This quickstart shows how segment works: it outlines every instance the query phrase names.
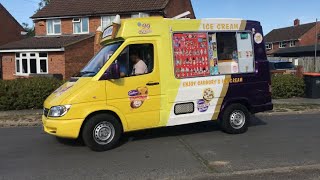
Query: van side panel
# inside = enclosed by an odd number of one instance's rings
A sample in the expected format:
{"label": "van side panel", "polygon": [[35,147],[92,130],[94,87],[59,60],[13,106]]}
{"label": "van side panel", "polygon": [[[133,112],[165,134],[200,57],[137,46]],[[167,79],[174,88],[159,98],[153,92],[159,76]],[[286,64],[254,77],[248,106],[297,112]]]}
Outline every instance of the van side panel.
{"label": "van side panel", "polygon": [[[174,72],[173,57],[169,55],[174,53],[172,49],[167,49],[168,54],[163,55],[162,61],[160,69],[166,72],[161,72],[161,76],[164,87],[162,87],[163,92],[164,92],[161,106],[166,105],[162,108],[161,119],[161,126],[170,126],[213,120],[217,120],[222,114],[225,107],[229,104],[235,102],[241,102],[248,106],[249,110],[253,113],[272,109],[271,96],[269,89],[270,81],[270,76],[264,44],[262,28],[259,22],[253,21],[238,21],[239,30],[252,31],[254,36],[255,70],[253,73],[248,73],[191,78],[179,79],[176,78]],[[209,23],[202,21],[199,28],[200,32],[208,29],[204,25]],[[165,41],[163,47],[172,47],[172,44],[168,44]],[[169,43],[172,43],[172,37],[169,37]],[[175,30],[179,31],[180,26],[177,26]],[[218,27],[219,24],[213,27]]]}
{"label": "van side panel", "polygon": [[[236,74],[232,75],[232,78],[242,78],[243,82],[235,84],[231,84],[223,103],[221,113],[229,104],[236,102],[240,102],[246,105],[251,112],[252,113],[267,111],[273,109],[271,94],[269,87],[271,84],[271,79],[270,75],[269,64],[267,60],[264,39],[259,41],[256,39],[254,39],[255,65],[255,72],[250,74]],[[246,26],[246,30],[254,30],[254,36],[259,33],[263,38],[263,33],[262,28],[259,22],[253,21],[248,21]],[[220,115],[220,117],[222,116],[222,112]]]}
{"label": "van side panel", "polygon": [[169,120],[166,126],[171,126],[198,122],[211,120],[213,118],[218,116],[223,100],[224,99],[228,89],[231,75],[221,75],[223,76],[202,77],[198,78],[186,79],[182,79],[178,91],[177,95],[175,99],[170,99],[169,103],[174,105],[171,107]]}

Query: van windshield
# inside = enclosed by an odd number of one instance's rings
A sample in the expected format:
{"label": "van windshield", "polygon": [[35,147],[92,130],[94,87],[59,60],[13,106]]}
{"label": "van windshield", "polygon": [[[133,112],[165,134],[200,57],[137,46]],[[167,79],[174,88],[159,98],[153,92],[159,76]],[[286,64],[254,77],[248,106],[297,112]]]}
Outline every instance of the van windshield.
{"label": "van windshield", "polygon": [[110,44],[102,48],[99,53],[96,54],[89,62],[80,72],[76,77],[92,77],[96,75],[104,65],[111,57],[114,53],[120,46],[123,42],[118,42],[116,43]]}

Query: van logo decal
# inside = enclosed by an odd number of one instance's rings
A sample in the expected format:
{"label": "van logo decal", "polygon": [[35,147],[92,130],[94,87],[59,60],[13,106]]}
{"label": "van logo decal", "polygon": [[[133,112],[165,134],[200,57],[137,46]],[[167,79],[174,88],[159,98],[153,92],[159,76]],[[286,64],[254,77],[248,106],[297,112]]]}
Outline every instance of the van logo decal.
{"label": "van logo decal", "polygon": [[132,90],[128,92],[128,94],[130,97],[135,96],[136,96],[140,93],[136,90]]}
{"label": "van logo decal", "polygon": [[214,92],[212,88],[206,88],[203,92],[203,99],[207,102],[205,103],[210,103],[210,102],[214,97]]}
{"label": "van logo decal", "polygon": [[130,106],[132,109],[136,109],[141,107],[145,101],[146,100],[148,99],[148,88],[146,87],[140,87],[135,90],[130,90],[128,93],[129,98],[130,102]]}
{"label": "van logo decal", "polygon": [[144,23],[138,22],[138,24],[137,24],[140,29],[138,32],[140,34],[147,34],[152,33],[151,25],[147,23]]}
{"label": "van logo decal", "polygon": [[199,112],[206,112],[208,110],[209,106],[210,105],[206,104],[206,101],[202,99],[201,99],[197,101],[197,108]]}
{"label": "van logo decal", "polygon": [[73,87],[74,83],[71,84],[71,85],[64,87],[62,86],[58,88],[58,89],[53,92],[53,94],[56,94],[56,96],[60,96],[61,95],[68,90]]}
{"label": "van logo decal", "polygon": [[214,90],[211,88],[206,88],[205,90],[204,88],[203,95],[203,99],[198,100],[197,103],[197,108],[199,112],[206,112],[208,109],[210,105],[210,103],[214,97]]}
{"label": "van logo decal", "polygon": [[261,33],[256,33],[254,36],[254,40],[257,44],[261,44],[263,40],[263,37]]}

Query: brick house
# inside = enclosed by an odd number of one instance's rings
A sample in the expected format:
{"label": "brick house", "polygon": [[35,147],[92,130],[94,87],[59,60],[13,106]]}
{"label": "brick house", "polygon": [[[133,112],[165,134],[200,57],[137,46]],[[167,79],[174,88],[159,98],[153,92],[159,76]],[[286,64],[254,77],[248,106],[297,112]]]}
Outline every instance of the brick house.
{"label": "brick house", "polygon": [[[0,3],[0,46],[6,44],[10,42],[21,40],[23,38],[24,38],[22,34],[25,30],[24,29],[11,14],[7,11],[5,7]],[[2,73],[1,52],[0,55],[0,80],[2,77]]]}
{"label": "brick house", "polygon": [[116,14],[120,14],[121,18],[133,18],[153,16],[160,16],[168,18],[173,17],[186,11],[191,11],[189,18],[195,18],[191,0],[159,0],[155,1],[145,0],[97,0],[93,1],[81,0],[51,0],[50,3],[31,17],[35,24],[35,37],[30,38],[0,46],[0,50],[3,54],[3,79],[13,79],[21,77],[28,77],[37,74],[50,74],[61,75],[64,79],[68,79],[74,74],[80,71],[100,47],[94,45],[94,36],[96,29],[101,25],[103,29],[111,24]]}
{"label": "brick house", "polygon": [[[314,46],[316,42],[316,28],[317,30],[317,34],[320,34],[320,22],[317,23],[317,28],[315,22],[306,24],[300,24],[300,20],[296,19],[294,22],[294,26],[277,29],[273,30],[265,36],[266,46],[268,56],[293,56],[297,57],[298,56],[304,56],[312,54],[314,55]],[[320,39],[318,35],[317,43],[320,43]]]}

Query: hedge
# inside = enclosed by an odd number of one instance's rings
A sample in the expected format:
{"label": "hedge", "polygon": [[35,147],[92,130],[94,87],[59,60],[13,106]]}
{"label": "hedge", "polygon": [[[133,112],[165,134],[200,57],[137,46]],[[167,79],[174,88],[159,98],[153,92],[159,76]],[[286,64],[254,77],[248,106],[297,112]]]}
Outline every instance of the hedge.
{"label": "hedge", "polygon": [[276,75],[272,75],[272,97],[277,99],[278,98],[285,98],[300,97],[304,97],[305,93],[305,84],[303,78],[300,78],[294,75],[288,74],[274,74]]}
{"label": "hedge", "polygon": [[[55,90],[65,82],[54,78],[33,77],[35,78],[27,79],[5,80],[0,80],[0,111],[7,110],[37,109],[43,108],[43,103],[46,98]],[[285,75],[277,74],[272,76],[272,98],[280,98],[303,97],[304,93],[305,85],[303,79],[295,76],[296,75]]]}
{"label": "hedge", "polygon": [[5,80],[0,80],[0,110],[12,110],[33,109],[42,109],[44,100],[56,89],[63,84],[63,81],[52,78],[34,77],[36,78],[27,79]]}

